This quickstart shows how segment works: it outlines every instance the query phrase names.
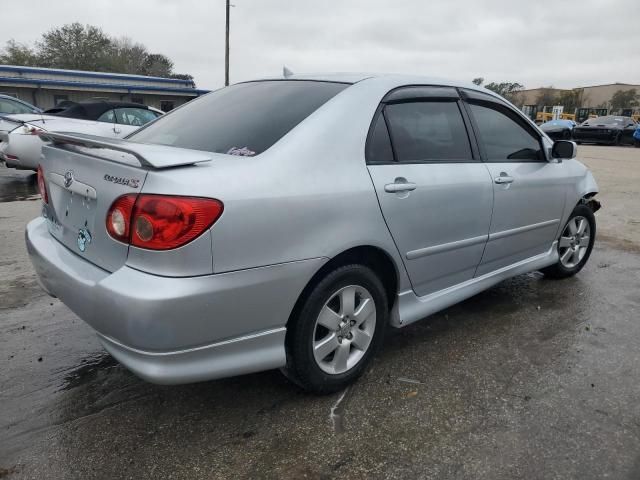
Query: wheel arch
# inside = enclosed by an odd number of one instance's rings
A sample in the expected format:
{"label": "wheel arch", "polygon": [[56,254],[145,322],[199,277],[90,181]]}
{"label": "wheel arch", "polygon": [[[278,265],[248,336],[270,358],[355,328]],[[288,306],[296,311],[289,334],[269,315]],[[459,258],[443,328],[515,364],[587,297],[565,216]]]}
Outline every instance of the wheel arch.
{"label": "wheel arch", "polygon": [[303,305],[305,300],[318,282],[330,272],[342,266],[356,263],[366,266],[372,269],[379,277],[384,286],[388,298],[389,308],[391,310],[395,302],[399,286],[399,274],[398,267],[390,254],[381,248],[369,245],[362,245],[350,248],[334,256],[320,267],[306,284],[299,296],[291,312],[287,321],[287,326],[290,320],[295,317]]}
{"label": "wheel arch", "polygon": [[580,182],[578,190],[579,199],[572,208],[572,209],[581,204],[584,204],[591,208],[594,213],[600,209],[601,205],[599,201],[594,198],[599,191],[596,181],[591,171],[587,170]]}

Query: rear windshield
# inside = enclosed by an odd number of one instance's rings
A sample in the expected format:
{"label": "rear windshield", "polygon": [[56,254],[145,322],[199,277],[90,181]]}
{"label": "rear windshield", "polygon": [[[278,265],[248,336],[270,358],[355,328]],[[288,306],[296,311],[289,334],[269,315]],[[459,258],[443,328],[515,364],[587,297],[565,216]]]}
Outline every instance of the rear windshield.
{"label": "rear windshield", "polygon": [[166,145],[227,154],[250,156],[260,154],[269,148],[304,119],[326,102],[349,85],[341,83],[313,81],[276,80],[237,84],[211,93],[189,103],[128,137],[131,141]]}

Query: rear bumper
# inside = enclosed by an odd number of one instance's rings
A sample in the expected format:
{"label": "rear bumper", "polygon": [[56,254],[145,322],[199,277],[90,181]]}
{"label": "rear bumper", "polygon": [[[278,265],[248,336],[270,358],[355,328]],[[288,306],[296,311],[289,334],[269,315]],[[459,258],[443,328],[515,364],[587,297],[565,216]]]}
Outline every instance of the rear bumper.
{"label": "rear bumper", "polygon": [[276,368],[285,365],[284,339],[286,322],[300,293],[310,278],[327,259],[319,258],[221,274],[182,278],[159,277],[124,266],[112,273],[102,270],[66,248],[49,234],[46,221],[41,217],[29,222],[26,232],[27,249],[42,286],[50,294],[57,297],[97,332],[106,349],[124,365],[143,378],[156,383],[186,383]]}

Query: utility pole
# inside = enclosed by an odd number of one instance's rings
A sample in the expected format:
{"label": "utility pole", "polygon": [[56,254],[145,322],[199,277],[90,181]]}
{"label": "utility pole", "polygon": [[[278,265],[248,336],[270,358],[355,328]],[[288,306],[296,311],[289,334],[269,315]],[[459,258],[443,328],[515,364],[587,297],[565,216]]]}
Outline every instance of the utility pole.
{"label": "utility pole", "polygon": [[230,0],[226,0],[226,25],[225,48],[225,86],[229,86],[229,44],[230,10]]}

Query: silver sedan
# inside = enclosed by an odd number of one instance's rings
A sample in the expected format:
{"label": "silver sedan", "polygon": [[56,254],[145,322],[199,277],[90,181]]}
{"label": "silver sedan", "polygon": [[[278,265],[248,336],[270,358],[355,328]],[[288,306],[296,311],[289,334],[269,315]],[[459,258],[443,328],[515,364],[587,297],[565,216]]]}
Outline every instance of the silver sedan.
{"label": "silver sedan", "polygon": [[93,328],[106,349],[125,366],[148,381],[169,384],[192,382],[279,368],[296,383],[312,392],[337,391],[360,376],[381,345],[386,327],[401,328],[475,294],[507,278],[537,269],[553,279],[575,275],[587,262],[595,240],[596,183],[590,172],[577,160],[575,143],[551,140],[508,102],[481,87],[420,77],[383,75],[325,75],[251,81],[223,88],[190,103],[136,132],[126,141],[89,136],[48,133],[38,174],[43,203],[41,216],[28,224],[26,235],[28,251],[45,290],[58,297]]}

